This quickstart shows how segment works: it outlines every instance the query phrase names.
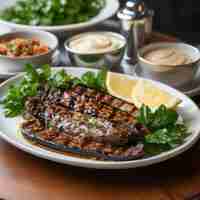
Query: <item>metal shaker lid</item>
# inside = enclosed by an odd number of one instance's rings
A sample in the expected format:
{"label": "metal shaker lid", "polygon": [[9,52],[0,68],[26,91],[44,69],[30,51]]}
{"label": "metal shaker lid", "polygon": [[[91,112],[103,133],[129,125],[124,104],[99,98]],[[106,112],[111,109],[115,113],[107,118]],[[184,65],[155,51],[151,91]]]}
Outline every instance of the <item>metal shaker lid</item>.
{"label": "metal shaker lid", "polygon": [[140,19],[146,16],[147,14],[148,16],[149,11],[146,5],[143,0],[128,0],[126,3],[125,7],[119,11],[117,15],[119,19],[127,20],[131,20]]}

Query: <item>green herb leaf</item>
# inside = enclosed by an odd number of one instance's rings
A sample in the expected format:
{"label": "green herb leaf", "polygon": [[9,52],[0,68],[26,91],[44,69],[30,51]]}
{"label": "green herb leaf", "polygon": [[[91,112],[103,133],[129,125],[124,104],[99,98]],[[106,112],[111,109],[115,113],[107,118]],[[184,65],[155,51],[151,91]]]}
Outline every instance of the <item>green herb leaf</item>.
{"label": "green herb leaf", "polygon": [[57,88],[66,89],[70,86],[70,82],[72,79],[73,78],[64,71],[65,70],[61,70],[56,72],[50,77],[48,82],[50,86]]}
{"label": "green herb leaf", "polygon": [[182,144],[186,136],[188,135],[186,126],[184,124],[178,123],[177,124],[178,117],[178,113],[174,110],[166,108],[166,106],[162,105],[157,109],[153,111],[147,106],[143,105],[139,111],[138,117],[137,118],[138,122],[139,122],[146,126],[151,132],[151,133],[145,136],[145,141],[146,148],[148,151],[154,149],[156,146],[155,150],[160,152],[174,148],[178,145]]}
{"label": "green herb leaf", "polygon": [[39,81],[39,75],[37,71],[33,66],[34,65],[28,64],[26,64],[25,69],[26,74],[25,72],[25,78],[24,79],[28,82],[35,82]]}
{"label": "green herb leaf", "polygon": [[12,6],[0,12],[0,18],[4,20],[9,21],[20,24],[35,25],[53,25],[70,24],[83,22],[88,20],[98,14],[100,10],[105,6],[105,0],[49,0],[19,0]]}
{"label": "green herb leaf", "polygon": [[81,80],[83,84],[89,87],[96,87],[96,76],[94,72],[89,71],[87,72],[86,73],[82,75]]}
{"label": "green herb leaf", "polygon": [[150,108],[147,106],[144,105],[140,108],[139,113],[139,114],[137,118],[138,122],[141,122],[139,123],[146,125],[144,126],[150,127],[152,123],[154,120],[154,115]]}
{"label": "green herb leaf", "polygon": [[107,70],[105,69],[101,69],[103,70],[100,70],[97,74],[93,72],[89,71],[82,75],[83,76],[79,79],[74,79],[74,84],[76,85],[81,84],[86,86],[92,88],[104,91],[106,90],[106,83],[105,85],[106,80]]}
{"label": "green herb leaf", "polygon": [[137,118],[138,121],[148,127],[153,131],[159,129],[164,128],[172,124],[174,124],[176,123],[178,118],[178,114],[174,110],[170,109],[167,109],[166,106],[162,105],[155,111],[154,112],[147,106],[143,105],[140,110],[139,114]]}
{"label": "green herb leaf", "polygon": [[166,106],[162,105],[155,111],[154,115],[154,119],[151,125],[151,126],[153,129],[157,129],[167,127],[172,124],[172,125],[176,123],[178,118],[178,115],[176,111],[171,109],[167,109]]}
{"label": "green herb leaf", "polygon": [[106,90],[106,82],[107,70],[104,68],[98,72],[96,78],[96,85],[97,89]]}
{"label": "green herb leaf", "polygon": [[187,130],[187,128],[182,124],[177,124],[168,128],[159,129],[153,133],[149,134],[145,137],[145,142],[150,144],[154,144],[165,145],[169,146],[170,148],[174,148],[182,143],[187,135],[188,135]]}
{"label": "green herb leaf", "polygon": [[22,96],[18,86],[11,86],[8,91],[7,95],[6,96],[1,103],[3,104],[5,111],[5,115],[8,117],[14,117],[20,114],[21,114],[22,110],[23,110],[24,106],[23,96]]}
{"label": "green herb leaf", "polygon": [[151,134],[149,134],[145,137],[145,141],[146,143],[157,144],[169,144],[171,142],[171,138],[168,135],[168,131],[165,127],[164,129],[157,130],[157,131]]}
{"label": "green herb leaf", "polygon": [[45,82],[43,81],[48,81],[49,77],[51,77],[51,67],[50,66],[46,64],[47,65],[43,65],[41,69],[39,70],[38,71],[40,81]]}

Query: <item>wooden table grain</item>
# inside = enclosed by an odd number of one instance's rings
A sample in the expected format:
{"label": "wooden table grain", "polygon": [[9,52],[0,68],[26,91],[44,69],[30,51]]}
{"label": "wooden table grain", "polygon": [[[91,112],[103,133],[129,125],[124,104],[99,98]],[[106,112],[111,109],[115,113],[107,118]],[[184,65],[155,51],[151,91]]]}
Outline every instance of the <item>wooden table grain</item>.
{"label": "wooden table grain", "polygon": [[[200,141],[193,148],[179,156],[162,163],[143,168],[124,170],[96,170],[79,168],[55,163],[50,161],[38,158],[19,150],[0,139],[0,199],[9,200],[94,200],[177,200],[182,200],[189,194],[193,194],[200,191]],[[195,100],[200,102],[197,96]]]}
{"label": "wooden table grain", "polygon": [[190,193],[194,193],[200,190],[200,144],[198,143],[190,150],[183,154],[166,162],[143,168],[124,170],[95,170],[79,168],[55,163],[42,159],[33,156],[23,152],[8,144],[2,140],[0,140],[0,198],[7,200],[64,200],[68,199],[73,200],[142,200],[183,200],[185,196]]}

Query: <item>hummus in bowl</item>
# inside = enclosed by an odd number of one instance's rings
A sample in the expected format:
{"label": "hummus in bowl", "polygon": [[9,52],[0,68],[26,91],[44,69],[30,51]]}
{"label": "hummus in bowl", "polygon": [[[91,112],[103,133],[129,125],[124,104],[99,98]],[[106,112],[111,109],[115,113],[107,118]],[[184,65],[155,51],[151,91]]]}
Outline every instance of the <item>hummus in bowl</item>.
{"label": "hummus in bowl", "polygon": [[169,65],[173,66],[189,64],[192,60],[189,55],[185,54],[186,53],[181,50],[173,47],[173,48],[168,47],[166,48],[158,48],[150,51],[143,55],[145,56],[142,57],[148,61],[154,64],[159,65]]}
{"label": "hummus in bowl", "polygon": [[125,45],[125,41],[124,38],[119,37],[119,35],[114,33],[108,32],[90,32],[88,33],[80,34],[69,42],[69,48],[73,51],[80,54],[100,54],[110,52],[112,52],[121,48]]}
{"label": "hummus in bowl", "polygon": [[139,50],[138,56],[138,60],[140,68],[142,72],[142,76],[163,82],[172,86],[177,87],[181,86],[192,81],[197,72],[198,66],[200,59],[200,53],[198,49],[188,44],[182,43],[171,43],[164,42],[160,43],[155,43],[145,46]]}
{"label": "hummus in bowl", "polygon": [[65,48],[69,55],[71,61],[73,65],[84,67],[90,67],[99,68],[103,66],[105,66],[109,68],[111,68],[115,66],[119,66],[119,65],[124,54],[125,47],[126,45],[126,41],[125,37],[120,34],[112,32],[101,31],[97,32],[88,32],[84,33],[74,36],[65,42]]}

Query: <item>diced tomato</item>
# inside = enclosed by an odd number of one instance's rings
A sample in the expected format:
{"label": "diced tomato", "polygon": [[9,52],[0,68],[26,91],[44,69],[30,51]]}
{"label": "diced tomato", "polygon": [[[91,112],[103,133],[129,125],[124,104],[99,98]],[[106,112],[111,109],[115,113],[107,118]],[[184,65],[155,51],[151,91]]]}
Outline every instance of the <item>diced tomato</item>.
{"label": "diced tomato", "polygon": [[31,39],[19,38],[15,38],[8,41],[0,41],[0,55],[6,55],[10,57],[22,57],[38,55],[43,54],[48,52],[49,50],[48,46],[41,43],[38,39],[35,38]]}

